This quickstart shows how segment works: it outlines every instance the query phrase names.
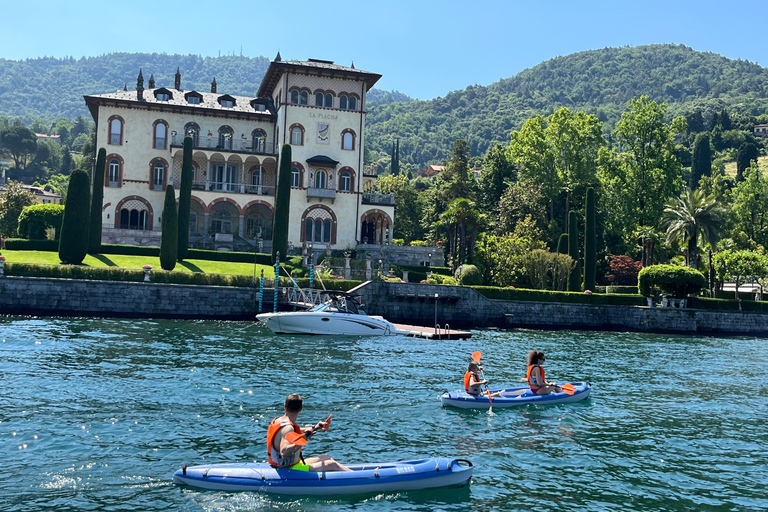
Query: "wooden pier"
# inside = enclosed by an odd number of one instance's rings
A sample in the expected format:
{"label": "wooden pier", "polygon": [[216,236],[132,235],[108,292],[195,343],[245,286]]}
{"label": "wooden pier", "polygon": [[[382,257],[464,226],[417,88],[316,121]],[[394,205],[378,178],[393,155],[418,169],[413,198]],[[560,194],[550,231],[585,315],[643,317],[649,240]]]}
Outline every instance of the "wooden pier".
{"label": "wooden pier", "polygon": [[399,330],[408,332],[406,336],[422,338],[452,340],[467,339],[472,336],[471,332],[465,331],[452,330],[447,328],[441,328],[418,326],[399,324],[394,324]]}

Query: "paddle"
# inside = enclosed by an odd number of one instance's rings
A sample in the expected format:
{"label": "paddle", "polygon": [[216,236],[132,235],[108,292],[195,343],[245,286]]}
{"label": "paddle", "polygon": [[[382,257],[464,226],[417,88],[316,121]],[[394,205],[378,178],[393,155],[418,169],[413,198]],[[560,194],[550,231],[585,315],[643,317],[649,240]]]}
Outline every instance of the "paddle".
{"label": "paddle", "polygon": [[[472,359],[479,365],[482,353],[480,351],[476,351],[472,353]],[[492,404],[491,393],[486,382],[486,390],[489,402],[489,413],[492,412]],[[484,375],[482,370],[479,370],[481,380],[485,380]]]}
{"label": "paddle", "polygon": [[565,383],[567,384],[560,385],[561,390],[567,394],[572,396],[575,392],[574,386],[569,383]]}
{"label": "paddle", "polygon": [[[285,439],[289,442],[295,445],[300,446],[305,446],[307,443],[307,434],[299,434],[295,432],[291,432],[285,435]],[[325,427],[322,428],[322,430],[328,431],[329,430],[332,413],[328,417],[325,421]],[[313,425],[311,432],[308,434],[311,436],[320,429],[316,429]]]}

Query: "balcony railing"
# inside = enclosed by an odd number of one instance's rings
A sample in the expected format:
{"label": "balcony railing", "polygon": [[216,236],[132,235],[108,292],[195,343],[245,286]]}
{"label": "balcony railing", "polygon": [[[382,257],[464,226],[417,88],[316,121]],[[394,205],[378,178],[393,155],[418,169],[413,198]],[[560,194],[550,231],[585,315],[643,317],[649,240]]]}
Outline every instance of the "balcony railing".
{"label": "balcony railing", "polygon": [[[275,144],[266,143],[262,140],[256,140],[257,144],[254,147],[254,139],[232,138],[222,140],[218,135],[211,135],[207,136],[199,135],[193,148],[196,149],[227,151],[245,153],[262,154],[277,155],[278,152]],[[182,147],[184,136],[181,134],[173,134],[171,141],[171,147]]]}
{"label": "balcony railing", "polygon": [[312,198],[322,198],[320,199],[326,198],[335,199],[336,195],[336,191],[334,189],[318,188],[309,187],[307,190],[307,199]]}
{"label": "balcony railing", "polygon": [[391,205],[394,206],[395,204],[395,197],[394,192],[384,194],[376,192],[365,192],[362,196],[362,203],[365,204]]}
{"label": "balcony railing", "polygon": [[[207,182],[204,180],[194,180],[192,186],[193,190],[233,193],[274,196],[276,188],[275,186],[257,185],[238,183],[216,182]],[[181,185],[174,180],[174,186],[178,187]]]}

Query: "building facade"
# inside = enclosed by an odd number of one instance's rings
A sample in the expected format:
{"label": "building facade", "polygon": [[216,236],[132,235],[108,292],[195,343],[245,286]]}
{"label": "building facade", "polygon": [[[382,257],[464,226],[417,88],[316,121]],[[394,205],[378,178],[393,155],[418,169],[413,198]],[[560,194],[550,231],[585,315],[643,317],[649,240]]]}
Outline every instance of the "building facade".
{"label": "building facade", "polygon": [[194,174],[189,228],[191,245],[237,250],[270,249],[280,150],[285,143],[292,147],[290,217],[288,239],[293,248],[313,244],[313,252],[327,248],[351,249],[361,245],[391,245],[394,214],[394,196],[365,192],[377,178],[364,172],[363,152],[367,92],[381,76],[321,60],[281,61],[279,54],[266,71],[256,98],[218,93],[215,78],[209,91],[183,90],[178,69],[173,87],[156,87],[152,76],[146,88],[140,71],[136,89],[84,97],[96,124],[97,146],[107,150],[103,209],[103,241],[159,246],[161,215],[166,187],[172,183],[178,192],[181,176],[183,138],[192,137]]}

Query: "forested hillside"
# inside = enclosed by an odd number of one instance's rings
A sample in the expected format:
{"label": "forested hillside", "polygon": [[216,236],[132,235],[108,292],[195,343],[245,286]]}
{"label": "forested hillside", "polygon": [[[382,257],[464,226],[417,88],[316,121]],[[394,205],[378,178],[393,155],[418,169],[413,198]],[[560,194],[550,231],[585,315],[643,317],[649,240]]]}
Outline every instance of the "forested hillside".
{"label": "forested hillside", "polygon": [[668,103],[668,116],[682,115],[700,109],[706,121],[725,107],[731,112],[756,116],[768,112],[768,69],[747,61],[729,59],[713,53],[699,52],[682,45],[652,45],[637,47],[605,48],[555,58],[486,87],[472,86],[433,100],[372,106],[368,118],[368,149],[389,152],[394,138],[400,138],[400,162],[420,165],[448,158],[454,139],[467,139],[472,155],[484,155],[493,142],[508,143],[510,130],[519,128],[525,120],[539,114],[547,115],[564,106],[596,115],[604,124],[605,132],[610,131],[633,96],[648,95],[652,100]]}

